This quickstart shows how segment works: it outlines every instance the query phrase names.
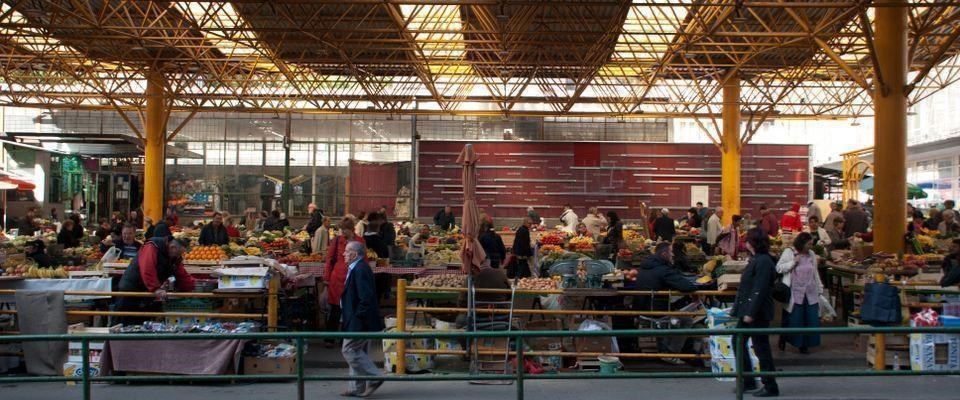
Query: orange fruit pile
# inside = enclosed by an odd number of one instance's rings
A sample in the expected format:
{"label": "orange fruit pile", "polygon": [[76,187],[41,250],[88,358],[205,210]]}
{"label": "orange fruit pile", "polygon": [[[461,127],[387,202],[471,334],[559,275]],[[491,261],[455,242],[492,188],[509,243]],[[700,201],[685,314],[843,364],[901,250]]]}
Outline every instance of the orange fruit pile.
{"label": "orange fruit pile", "polygon": [[206,261],[216,261],[228,259],[227,255],[221,247],[217,246],[196,246],[191,249],[184,257],[185,260]]}

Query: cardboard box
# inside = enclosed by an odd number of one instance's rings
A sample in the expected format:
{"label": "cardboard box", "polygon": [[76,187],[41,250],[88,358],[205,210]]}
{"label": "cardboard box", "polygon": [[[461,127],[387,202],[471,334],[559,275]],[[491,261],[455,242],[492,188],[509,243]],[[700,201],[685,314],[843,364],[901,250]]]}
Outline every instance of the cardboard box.
{"label": "cardboard box", "polygon": [[223,268],[216,270],[220,275],[218,279],[218,289],[266,289],[269,281],[269,268],[265,267],[255,267],[251,268]]}
{"label": "cardboard box", "polygon": [[[711,370],[715,373],[731,373],[735,372],[736,360],[733,356],[728,358],[711,358]],[[759,360],[755,357],[751,357],[752,367],[754,372],[760,372]],[[715,378],[719,381],[724,382],[731,382],[735,380],[735,378]]]}
{"label": "cardboard box", "polygon": [[956,371],[960,370],[960,334],[927,334],[915,333],[910,335],[910,364],[912,370],[923,371]]}
{"label": "cardboard box", "polygon": [[[63,375],[66,377],[75,377],[79,378],[82,377],[82,361],[80,362],[68,362],[63,365]],[[89,376],[100,376],[101,372],[100,365],[99,363],[89,363]]]}
{"label": "cardboard box", "polygon": [[[548,350],[562,348],[562,337],[529,337],[524,339],[525,344],[534,350]],[[525,322],[523,330],[527,331],[557,331],[562,330],[562,322],[558,319],[546,319],[544,320],[533,320]]]}
{"label": "cardboard box", "polygon": [[[733,335],[729,336],[710,336],[708,340],[711,356],[713,358],[734,358],[736,353],[733,341]],[[756,358],[755,352],[752,347],[752,342],[748,341],[747,351],[751,357]]]}
{"label": "cardboard box", "polygon": [[[418,354],[406,354],[406,373],[417,373],[433,369],[435,365],[432,355]],[[396,373],[397,352],[384,352],[384,368],[387,373]]]}
{"label": "cardboard box", "polygon": [[295,373],[296,361],[295,357],[276,358],[260,357],[251,357],[247,356],[243,358],[244,374],[249,375],[290,375]]}
{"label": "cardboard box", "polygon": [[737,324],[737,319],[729,315],[727,311],[717,308],[708,309],[708,314],[706,319],[707,325],[709,329],[724,329],[735,328]]}
{"label": "cardboard box", "polygon": [[729,290],[735,290],[739,287],[741,278],[741,274],[734,274],[728,273],[721,276],[717,279],[718,285],[718,290],[724,291]]}
{"label": "cardboard box", "polygon": [[[435,349],[436,346],[433,339],[429,338],[418,338],[414,339],[406,339],[406,349]],[[397,339],[383,339],[382,344],[383,352],[395,352],[396,350]],[[425,327],[421,326],[412,328],[416,329],[430,329],[430,327]],[[395,328],[387,329],[387,332],[394,332]]]}

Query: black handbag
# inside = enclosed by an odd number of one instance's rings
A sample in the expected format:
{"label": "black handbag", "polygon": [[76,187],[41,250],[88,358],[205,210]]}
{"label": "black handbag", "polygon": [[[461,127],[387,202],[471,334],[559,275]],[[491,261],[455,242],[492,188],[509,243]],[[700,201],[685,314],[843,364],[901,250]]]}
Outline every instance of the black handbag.
{"label": "black handbag", "polygon": [[784,303],[789,302],[792,294],[791,292],[791,288],[782,282],[782,278],[778,277],[773,286],[772,295],[773,299],[779,302]]}

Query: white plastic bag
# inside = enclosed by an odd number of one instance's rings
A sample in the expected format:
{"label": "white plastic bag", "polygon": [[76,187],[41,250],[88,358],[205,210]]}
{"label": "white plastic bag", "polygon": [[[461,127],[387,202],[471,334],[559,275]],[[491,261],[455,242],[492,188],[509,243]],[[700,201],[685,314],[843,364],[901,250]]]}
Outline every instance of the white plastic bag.
{"label": "white plastic bag", "polygon": [[100,261],[101,264],[106,263],[112,263],[117,261],[120,257],[122,253],[118,247],[110,247],[104,254],[101,258]]}
{"label": "white plastic bag", "polygon": [[563,310],[563,296],[559,294],[551,294],[549,295],[540,297],[540,302],[543,309],[548,310]]}
{"label": "white plastic bag", "polygon": [[830,303],[829,299],[825,296],[822,293],[819,297],[819,302],[820,316],[822,320],[831,320],[837,317],[836,311]]}
{"label": "white plastic bag", "polygon": [[[578,331],[590,331],[613,330],[610,326],[605,323],[595,320],[587,319],[582,322],[578,327]],[[613,353],[620,353],[618,343],[616,337],[611,337],[611,348]]]}

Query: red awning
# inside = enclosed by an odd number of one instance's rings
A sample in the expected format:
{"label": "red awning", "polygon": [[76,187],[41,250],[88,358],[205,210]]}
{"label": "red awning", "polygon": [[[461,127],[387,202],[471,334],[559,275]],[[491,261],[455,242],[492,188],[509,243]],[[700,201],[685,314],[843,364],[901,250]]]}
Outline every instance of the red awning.
{"label": "red awning", "polygon": [[4,183],[16,185],[15,190],[34,190],[36,187],[36,185],[28,181],[14,178],[7,176],[0,176],[0,183]]}

